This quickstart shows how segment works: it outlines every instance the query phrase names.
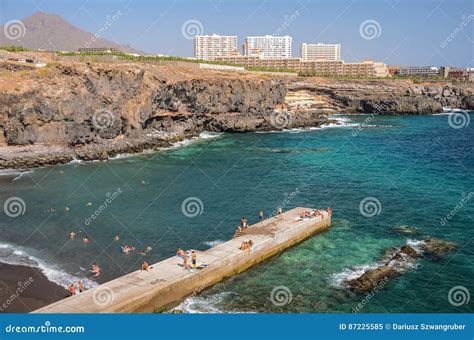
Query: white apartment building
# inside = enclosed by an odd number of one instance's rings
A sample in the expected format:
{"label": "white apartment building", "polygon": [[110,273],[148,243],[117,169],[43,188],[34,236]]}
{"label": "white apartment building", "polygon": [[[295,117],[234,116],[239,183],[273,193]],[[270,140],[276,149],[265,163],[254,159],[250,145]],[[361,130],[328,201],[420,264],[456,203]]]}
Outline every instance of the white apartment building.
{"label": "white apartment building", "polygon": [[265,36],[251,36],[245,38],[244,46],[244,55],[249,56],[258,56],[265,59],[288,59],[292,57],[292,38],[289,36],[277,36],[267,35]]}
{"label": "white apartment building", "polygon": [[194,37],[194,56],[196,59],[209,60],[213,60],[217,57],[226,57],[233,56],[238,54],[237,41],[237,36],[223,36],[215,34],[211,35],[202,35]]}
{"label": "white apartment building", "polygon": [[341,44],[324,44],[320,43],[316,44],[311,44],[303,43],[301,46],[300,55],[303,61],[326,60],[341,60]]}

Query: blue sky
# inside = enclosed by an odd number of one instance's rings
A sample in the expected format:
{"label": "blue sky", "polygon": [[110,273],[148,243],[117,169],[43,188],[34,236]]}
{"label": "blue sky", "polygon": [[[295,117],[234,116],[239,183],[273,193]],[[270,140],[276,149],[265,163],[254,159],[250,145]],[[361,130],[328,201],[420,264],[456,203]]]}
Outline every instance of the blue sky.
{"label": "blue sky", "polygon": [[332,0],[319,1],[313,0],[196,0],[192,1],[176,0],[107,0],[103,1],[91,0],[0,0],[0,22],[4,23],[13,19],[22,19],[37,11],[59,14],[75,26],[94,33],[104,26],[107,16],[112,16],[119,11],[123,14],[104,32],[103,37],[122,44],[129,44],[134,47],[148,52],[184,56],[193,56],[193,42],[183,34],[183,25],[191,19],[190,30],[194,27],[206,34],[238,35],[240,46],[245,36],[278,33],[293,36],[293,56],[299,56],[299,47],[302,42],[340,43],[342,47],[342,57],[346,62],[368,59],[384,61],[388,64],[421,65],[443,65],[474,66],[474,0]]}

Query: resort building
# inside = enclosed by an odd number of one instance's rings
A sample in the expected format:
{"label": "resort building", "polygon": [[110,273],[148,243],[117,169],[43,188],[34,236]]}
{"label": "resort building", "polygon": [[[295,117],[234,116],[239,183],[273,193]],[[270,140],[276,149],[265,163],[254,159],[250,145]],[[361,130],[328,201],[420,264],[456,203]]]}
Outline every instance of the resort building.
{"label": "resort building", "polygon": [[194,37],[194,55],[196,59],[207,60],[215,60],[216,57],[230,57],[228,56],[238,55],[237,42],[237,36],[223,36],[215,34],[211,35],[203,35]]}
{"label": "resort building", "polygon": [[301,46],[300,53],[301,59],[305,61],[316,60],[332,60],[334,61],[341,60],[341,44],[324,44],[320,43],[316,44],[312,44],[302,43]]}
{"label": "resort building", "polygon": [[289,36],[277,36],[267,35],[265,36],[256,36],[246,37],[243,47],[244,55],[250,57],[257,56],[266,59],[288,59],[292,57],[292,38]]}
{"label": "resort building", "polygon": [[440,74],[440,70],[438,67],[432,66],[403,66],[398,69],[398,74],[401,76],[423,76],[421,77],[439,76]]}
{"label": "resort building", "polygon": [[358,63],[345,63],[341,60],[331,61],[333,60],[325,60],[305,61],[299,58],[271,59],[258,56],[235,56],[231,57],[218,57],[216,60],[248,67],[285,70],[295,72],[307,75],[337,77],[360,77],[364,78],[373,77],[384,77],[389,76],[388,69],[384,63],[371,61],[365,61]]}

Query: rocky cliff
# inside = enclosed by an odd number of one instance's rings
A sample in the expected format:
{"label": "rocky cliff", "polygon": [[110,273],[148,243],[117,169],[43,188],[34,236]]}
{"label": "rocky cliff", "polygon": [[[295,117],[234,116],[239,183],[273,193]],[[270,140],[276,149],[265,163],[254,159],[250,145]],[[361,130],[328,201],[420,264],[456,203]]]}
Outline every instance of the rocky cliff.
{"label": "rocky cliff", "polygon": [[443,107],[474,110],[474,96],[471,90],[449,85],[416,85],[401,81],[392,80],[386,81],[380,81],[338,82],[318,84],[310,81],[297,81],[288,85],[288,89],[292,92],[299,92],[303,91],[319,101],[319,105],[313,106],[328,108],[338,112],[353,113],[396,114],[430,114],[442,112]]}
{"label": "rocky cliff", "polygon": [[375,113],[422,114],[440,112],[443,106],[473,108],[473,95],[466,90],[449,86],[441,87],[429,87],[383,82],[321,82],[310,79],[281,79],[256,75],[182,70],[152,65],[128,63],[119,64],[66,62],[50,64],[45,70],[9,71],[6,78],[0,75],[0,168],[28,167],[80,159],[105,159],[119,153],[141,151],[145,149],[162,147],[204,131],[216,131],[240,132],[281,129],[295,127],[318,126],[328,122],[331,113],[338,112],[348,113],[371,112]]}
{"label": "rocky cliff", "polygon": [[[42,72],[33,72],[29,75],[16,76],[9,89],[4,83],[0,96],[0,153],[0,167],[26,167],[68,161],[75,158],[86,159],[102,159],[124,152],[137,152],[144,149],[165,146],[175,141],[207,131],[226,131],[237,132],[278,129],[274,122],[274,108],[283,107],[286,94],[286,84],[278,80],[220,75],[202,78],[164,74],[157,68],[147,65],[126,64],[118,65],[74,63],[54,65]],[[299,126],[317,126],[328,120],[325,116],[317,112],[305,112],[295,116],[292,122]]]}

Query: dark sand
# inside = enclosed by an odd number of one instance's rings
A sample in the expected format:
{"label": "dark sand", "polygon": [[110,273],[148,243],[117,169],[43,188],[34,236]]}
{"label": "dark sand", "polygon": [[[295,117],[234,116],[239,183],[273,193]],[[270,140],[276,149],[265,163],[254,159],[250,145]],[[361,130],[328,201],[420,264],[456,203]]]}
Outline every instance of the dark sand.
{"label": "dark sand", "polygon": [[60,286],[48,280],[46,276],[38,268],[0,263],[0,313],[27,313],[51,303],[65,298],[68,294],[67,290]]}

